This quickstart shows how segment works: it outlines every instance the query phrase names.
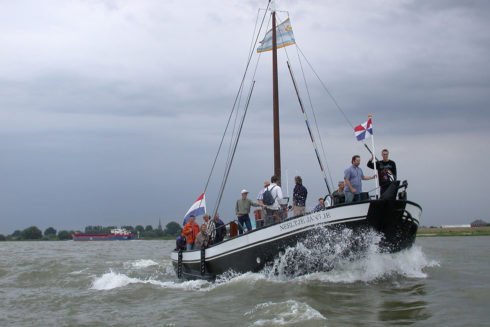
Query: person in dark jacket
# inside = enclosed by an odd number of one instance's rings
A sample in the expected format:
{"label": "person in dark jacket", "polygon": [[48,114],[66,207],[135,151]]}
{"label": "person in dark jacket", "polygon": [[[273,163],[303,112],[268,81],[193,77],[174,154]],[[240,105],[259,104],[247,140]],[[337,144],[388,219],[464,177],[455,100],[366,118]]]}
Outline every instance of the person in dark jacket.
{"label": "person in dark jacket", "polygon": [[[397,177],[396,165],[394,161],[388,159],[389,153],[387,149],[383,149],[382,152],[383,161],[376,160],[376,167],[378,174],[379,178],[380,190],[381,188],[380,194],[382,195],[388,188],[390,184],[394,181],[396,181]],[[371,158],[367,163],[368,168],[374,169],[373,156]]]}
{"label": "person in dark jacket", "polygon": [[306,205],[305,207],[308,190],[302,185],[302,179],[300,176],[296,176],[295,179],[295,183],[296,183],[295,187],[293,191],[293,215],[296,216],[303,214],[306,212]]}
{"label": "person in dark jacket", "polygon": [[338,184],[338,190],[334,191],[332,194],[334,204],[338,204],[346,202],[345,201],[345,195],[344,191],[345,187],[345,182],[343,181],[339,181]]}
{"label": "person in dark jacket", "polygon": [[177,237],[176,242],[176,246],[175,250],[177,251],[182,250],[186,250],[186,240],[185,236],[183,232],[183,230],[181,230],[181,232],[179,236]]}
{"label": "person in dark jacket", "polygon": [[216,213],[215,218],[214,216],[215,229],[215,233],[214,244],[218,243],[222,241],[226,235],[226,227],[222,220],[219,217],[219,213]]}

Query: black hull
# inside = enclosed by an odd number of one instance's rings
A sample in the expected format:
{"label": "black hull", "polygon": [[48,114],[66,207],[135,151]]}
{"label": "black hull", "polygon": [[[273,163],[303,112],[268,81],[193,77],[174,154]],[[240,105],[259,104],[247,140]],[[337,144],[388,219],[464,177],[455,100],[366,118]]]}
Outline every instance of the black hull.
{"label": "black hull", "polygon": [[[275,258],[289,247],[294,247],[298,242],[310,238],[320,226],[333,231],[338,231],[348,228],[353,231],[350,235],[354,237],[371,230],[381,233],[382,237],[379,245],[383,251],[392,252],[397,252],[410,247],[414,243],[418,226],[418,219],[421,213],[420,207],[416,204],[408,201],[396,200],[374,200],[361,203],[347,204],[329,208],[316,213],[308,213],[303,216],[291,218],[285,221],[249,233],[247,242],[237,240],[245,236],[240,236],[215,245],[202,252],[198,250],[196,251],[183,252],[179,272],[179,255],[175,250],[172,254],[172,263],[179,277],[187,279],[193,279],[198,278],[211,279],[229,270],[240,273],[261,271],[268,263],[273,262]],[[350,207],[354,207],[362,214],[339,217],[335,217],[335,213],[341,213],[352,211]],[[270,229],[271,231],[267,238],[253,237],[255,233],[264,232]],[[352,248],[352,252],[360,250]]]}

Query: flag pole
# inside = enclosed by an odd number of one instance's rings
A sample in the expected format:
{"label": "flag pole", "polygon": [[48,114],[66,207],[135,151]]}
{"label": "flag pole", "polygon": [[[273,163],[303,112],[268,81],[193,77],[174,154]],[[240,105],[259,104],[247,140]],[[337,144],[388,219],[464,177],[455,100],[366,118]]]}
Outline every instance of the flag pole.
{"label": "flag pole", "polygon": [[[375,149],[374,140],[374,134],[372,131],[371,136],[373,152],[372,155],[373,155],[374,169],[376,177],[375,178],[375,183],[376,199],[379,199],[380,195],[379,192],[379,186],[378,173],[377,169],[375,153],[376,153]],[[368,118],[371,119],[371,123],[372,123],[373,115],[369,113]],[[373,127],[371,124],[371,128],[373,131]]]}

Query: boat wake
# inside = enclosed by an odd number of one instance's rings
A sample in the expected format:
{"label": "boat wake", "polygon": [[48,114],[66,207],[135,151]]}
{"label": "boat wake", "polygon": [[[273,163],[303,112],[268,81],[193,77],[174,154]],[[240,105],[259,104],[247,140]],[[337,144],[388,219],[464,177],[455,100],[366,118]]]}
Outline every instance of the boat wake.
{"label": "boat wake", "polygon": [[298,242],[296,246],[288,248],[278,256],[272,264],[266,267],[263,272],[267,275],[271,277],[277,276],[282,277],[295,277],[317,272],[323,272],[330,271],[346,263],[357,261],[372,253],[379,253],[378,244],[381,239],[381,235],[370,230],[360,233],[356,233],[351,229],[332,229],[319,227],[319,229],[313,232],[303,242]]}
{"label": "boat wake", "polygon": [[383,252],[378,245],[381,239],[380,235],[373,231],[368,231],[354,235],[351,229],[335,230],[323,229],[316,232],[302,242],[298,242],[296,246],[287,248],[273,263],[257,273],[249,273],[241,274],[230,271],[221,275],[213,282],[203,280],[181,281],[175,278],[174,270],[170,260],[158,263],[148,259],[142,259],[124,263],[123,270],[114,268],[100,276],[93,276],[91,289],[98,290],[109,290],[128,286],[134,284],[145,284],[170,289],[205,292],[220,288],[236,287],[245,286],[249,288],[261,283],[287,283],[291,282],[300,283],[308,283],[312,281],[328,283],[351,283],[360,282],[375,283],[379,281],[401,278],[427,278],[426,268],[438,266],[438,262],[427,257],[420,246],[414,245],[409,249],[394,253]]}
{"label": "boat wake", "polygon": [[354,234],[351,229],[331,230],[324,228],[302,242],[298,242],[296,246],[289,248],[269,266],[262,271],[268,279],[281,280],[306,280],[313,279],[328,282],[336,282],[351,283],[360,281],[369,282],[399,276],[411,278],[426,278],[428,274],[424,273],[424,268],[439,265],[436,261],[428,259],[418,245],[409,249],[395,253],[387,253],[379,247],[382,235],[372,230]]}

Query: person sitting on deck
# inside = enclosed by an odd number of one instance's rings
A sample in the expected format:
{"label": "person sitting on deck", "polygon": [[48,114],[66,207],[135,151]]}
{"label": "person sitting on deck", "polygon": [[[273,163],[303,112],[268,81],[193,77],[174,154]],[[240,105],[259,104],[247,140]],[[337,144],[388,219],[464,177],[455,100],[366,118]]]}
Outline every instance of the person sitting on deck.
{"label": "person sitting on deck", "polygon": [[176,246],[175,250],[177,251],[181,250],[185,250],[186,248],[186,238],[184,233],[182,229],[181,232],[179,236],[177,237],[176,242]]}
{"label": "person sitting on deck", "polygon": [[184,234],[186,238],[186,247],[187,251],[194,250],[195,244],[195,240],[199,232],[199,226],[195,221],[195,216],[191,214],[188,221],[183,230]]}
{"label": "person sitting on deck", "polygon": [[338,184],[338,190],[334,191],[332,194],[332,196],[334,204],[338,204],[346,202],[345,201],[345,192],[344,194],[345,182],[343,181],[339,181]]}
{"label": "person sitting on deck", "polygon": [[324,200],[324,198],[319,198],[318,200],[318,204],[315,206],[313,210],[316,211],[322,210],[325,209]]}
{"label": "person sitting on deck", "polygon": [[209,242],[209,235],[207,232],[207,227],[206,223],[203,223],[201,226],[201,230],[198,234],[195,241],[195,249],[199,250],[200,249],[203,247],[205,248],[208,246]]}

